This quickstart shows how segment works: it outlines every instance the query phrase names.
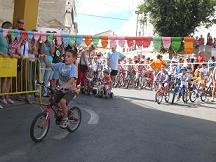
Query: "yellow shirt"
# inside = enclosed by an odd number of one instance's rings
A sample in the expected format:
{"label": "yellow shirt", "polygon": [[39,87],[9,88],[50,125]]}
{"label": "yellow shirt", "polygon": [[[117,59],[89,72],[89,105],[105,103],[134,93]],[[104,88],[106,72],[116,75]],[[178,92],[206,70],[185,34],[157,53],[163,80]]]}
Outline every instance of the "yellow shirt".
{"label": "yellow shirt", "polygon": [[156,71],[160,71],[161,70],[161,66],[164,65],[166,65],[165,62],[159,59],[157,59],[153,61],[150,65],[152,69]]}

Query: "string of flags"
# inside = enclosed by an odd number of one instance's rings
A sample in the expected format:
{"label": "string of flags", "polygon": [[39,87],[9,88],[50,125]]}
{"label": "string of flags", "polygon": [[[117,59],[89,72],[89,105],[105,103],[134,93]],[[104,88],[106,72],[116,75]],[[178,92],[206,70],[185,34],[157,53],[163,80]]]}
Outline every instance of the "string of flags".
{"label": "string of flags", "polygon": [[167,50],[171,48],[175,51],[176,51],[180,50],[182,45],[184,48],[184,52],[188,54],[192,53],[194,49],[194,38],[192,37],[183,37],[185,38],[179,37],[128,37],[108,36],[86,35],[73,35],[69,34],[51,33],[38,32],[28,31],[23,31],[11,29],[4,29],[0,28],[0,36],[7,37],[5,36],[10,35],[13,41],[16,38],[20,40],[27,40],[27,39],[31,40],[34,38],[35,41],[39,41],[43,42],[47,41],[52,42],[55,38],[57,42],[60,46],[63,42],[65,46],[76,43],[76,44],[81,45],[83,44],[87,46],[93,44],[96,46],[100,46],[100,44],[102,48],[106,48],[110,47],[111,48],[117,45],[121,47],[122,48],[126,47],[126,46],[130,48],[134,47],[135,45],[139,48],[148,48],[151,44],[153,41],[153,45],[154,49],[158,50],[162,48],[162,47]]}

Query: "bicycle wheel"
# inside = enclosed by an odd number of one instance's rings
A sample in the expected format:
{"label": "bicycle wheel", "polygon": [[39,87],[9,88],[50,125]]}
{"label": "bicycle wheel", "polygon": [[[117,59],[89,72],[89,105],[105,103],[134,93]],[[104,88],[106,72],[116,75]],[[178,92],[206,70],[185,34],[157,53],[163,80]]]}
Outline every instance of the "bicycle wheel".
{"label": "bicycle wheel", "polygon": [[197,98],[196,92],[195,91],[191,91],[189,97],[189,98],[191,102],[195,102]]}
{"label": "bicycle wheel", "polygon": [[68,118],[69,122],[68,123],[67,130],[72,133],[72,132],[76,131],[79,127],[81,122],[81,110],[77,107],[73,106],[75,107],[70,108],[68,112]]}
{"label": "bicycle wheel", "polygon": [[200,98],[202,102],[205,102],[207,98],[206,92],[204,90],[202,93],[201,91]]}
{"label": "bicycle wheel", "polygon": [[188,103],[189,99],[189,91],[184,89],[183,95],[182,98],[184,103]]}
{"label": "bicycle wheel", "polygon": [[170,96],[170,92],[168,92],[167,94],[166,92],[164,99],[166,103],[169,103]]}
{"label": "bicycle wheel", "polygon": [[31,124],[30,132],[30,136],[33,141],[36,142],[41,142],[46,136],[49,130],[50,126],[50,120],[51,119],[47,118],[48,114],[44,112],[40,113],[34,118],[34,119]]}
{"label": "bicycle wheel", "polygon": [[162,91],[157,91],[155,97],[155,101],[159,104],[162,102],[163,98],[163,93],[160,92]]}

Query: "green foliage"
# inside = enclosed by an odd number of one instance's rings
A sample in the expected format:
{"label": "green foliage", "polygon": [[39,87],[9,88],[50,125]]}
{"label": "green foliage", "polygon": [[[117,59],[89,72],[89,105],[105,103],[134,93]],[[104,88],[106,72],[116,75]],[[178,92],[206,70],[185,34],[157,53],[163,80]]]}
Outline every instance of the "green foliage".
{"label": "green foliage", "polygon": [[156,33],[162,36],[168,36],[175,37],[173,36],[182,37],[187,36],[194,32],[198,26],[204,25],[208,27],[215,23],[216,23],[216,18],[215,14],[216,10],[216,0],[144,0],[142,4],[138,8],[139,13],[143,15],[142,23],[146,22],[146,18],[149,17],[150,21],[153,25]]}

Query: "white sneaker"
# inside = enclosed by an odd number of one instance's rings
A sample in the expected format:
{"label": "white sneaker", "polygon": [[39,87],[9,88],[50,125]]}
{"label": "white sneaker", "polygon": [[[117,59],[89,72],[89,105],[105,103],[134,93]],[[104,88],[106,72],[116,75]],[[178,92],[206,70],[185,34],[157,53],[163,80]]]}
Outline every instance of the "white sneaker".
{"label": "white sneaker", "polygon": [[14,104],[14,101],[9,98],[6,99],[8,103],[13,104]]}
{"label": "white sneaker", "polygon": [[4,98],[1,102],[5,105],[9,104],[8,103],[6,99]]}
{"label": "white sneaker", "polygon": [[0,109],[3,109],[4,108],[1,104],[0,107]]}

